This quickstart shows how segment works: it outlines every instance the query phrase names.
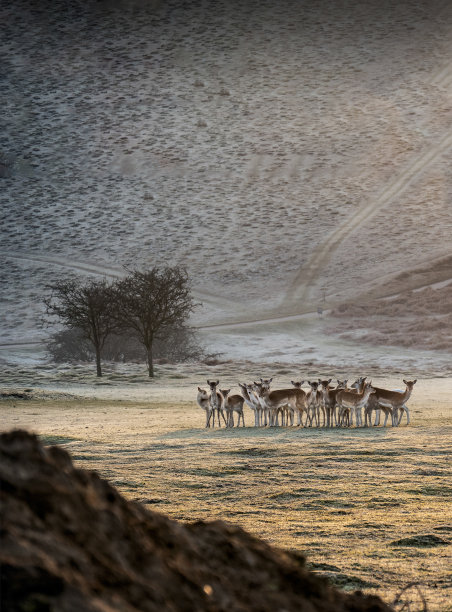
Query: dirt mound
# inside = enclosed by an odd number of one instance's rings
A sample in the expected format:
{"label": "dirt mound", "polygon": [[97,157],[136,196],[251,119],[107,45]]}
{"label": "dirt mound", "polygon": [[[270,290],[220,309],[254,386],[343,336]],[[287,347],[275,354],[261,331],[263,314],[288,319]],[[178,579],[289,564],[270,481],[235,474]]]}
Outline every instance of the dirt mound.
{"label": "dirt mound", "polygon": [[305,569],[302,557],[273,548],[237,527],[218,522],[183,525],[126,500],[111,486],[94,472],[75,469],[68,454],[58,447],[43,448],[36,437],[23,431],[15,431],[0,436],[2,516],[0,559],[2,570],[2,608],[11,612],[22,610],[90,611],[207,610],[250,610],[369,611],[390,610],[379,598],[358,593],[345,595]]}
{"label": "dirt mound", "polygon": [[424,547],[437,546],[448,545],[449,541],[439,537],[433,534],[426,534],[424,535],[419,535],[407,538],[404,538],[391,542],[391,546],[403,546]]}

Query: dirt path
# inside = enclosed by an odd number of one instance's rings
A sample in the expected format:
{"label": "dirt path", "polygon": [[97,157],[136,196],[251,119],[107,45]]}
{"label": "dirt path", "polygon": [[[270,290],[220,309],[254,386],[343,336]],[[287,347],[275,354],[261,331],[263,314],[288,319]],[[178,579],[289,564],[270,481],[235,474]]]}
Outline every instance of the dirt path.
{"label": "dirt path", "polygon": [[[352,219],[348,219],[343,223],[321,243],[317,245],[309,260],[297,272],[284,298],[282,305],[287,305],[296,301],[309,302],[313,295],[318,295],[317,279],[321,278],[322,271],[343,242],[366,221],[406,190],[416,176],[449,150],[452,145],[452,133],[446,133],[440,142],[423,151],[421,155],[413,160],[378,196],[358,212]],[[428,82],[438,87],[449,89],[452,84],[452,64],[449,62],[432,74]],[[447,13],[450,9],[449,3],[445,3],[443,11]],[[452,52],[452,45],[448,46]]]}
{"label": "dirt path", "polygon": [[[114,278],[122,278],[127,274],[123,268],[85,262],[70,261],[54,256],[45,255],[23,252],[16,252],[0,250],[0,255],[10,258],[25,261],[46,263],[81,272],[94,274]],[[228,303],[231,305],[235,304],[227,298],[204,291],[195,290],[193,293],[196,299],[203,299],[207,304],[218,305]]]}
{"label": "dirt path", "polygon": [[388,184],[378,197],[362,208],[352,219],[348,219],[343,223],[321,243],[317,245],[308,261],[297,272],[283,300],[282,305],[289,305],[298,302],[309,303],[313,295],[318,295],[318,283],[322,276],[322,272],[337,250],[360,226],[378,213],[384,207],[404,192],[420,172],[432,164],[452,147],[452,133],[447,133],[439,142],[427,149],[418,157],[411,162],[392,182]]}

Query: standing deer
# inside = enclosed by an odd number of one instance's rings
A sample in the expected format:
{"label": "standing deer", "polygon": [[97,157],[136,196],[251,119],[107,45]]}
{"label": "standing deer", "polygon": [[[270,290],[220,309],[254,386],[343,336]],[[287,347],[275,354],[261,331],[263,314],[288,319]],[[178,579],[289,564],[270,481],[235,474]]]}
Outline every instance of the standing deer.
{"label": "standing deer", "polygon": [[333,417],[334,419],[334,425],[337,426],[338,424],[337,412],[336,408],[337,404],[337,396],[338,392],[347,388],[347,380],[341,381],[337,380],[337,384],[336,388],[332,388],[328,385],[326,388],[322,385],[323,402],[326,415],[326,427],[333,427]]}
{"label": "standing deer", "polygon": [[210,422],[212,414],[212,408],[210,402],[209,395],[206,390],[202,389],[203,388],[198,387],[197,402],[198,406],[205,411],[206,415],[206,428],[210,427]]}
{"label": "standing deer", "polygon": [[242,421],[242,426],[245,427],[243,410],[244,398],[240,395],[234,394],[236,395],[229,396],[231,389],[225,390],[220,390],[220,392],[223,397],[223,408],[226,412],[226,419],[227,427],[234,427],[234,419],[233,414],[235,411],[238,415],[237,427],[241,426],[240,425],[240,418]]}
{"label": "standing deer", "polygon": [[307,420],[308,404],[308,397],[306,391],[300,388],[304,383],[304,381],[296,382],[298,381],[291,381],[292,386],[293,385],[295,393],[295,411],[297,415],[297,426],[303,426],[303,416],[306,412],[306,418]]}
{"label": "standing deer", "polygon": [[240,388],[244,401],[248,406],[254,413],[255,423],[255,427],[260,426],[262,408],[260,403],[258,399],[252,390],[252,385],[237,383]]}
{"label": "standing deer", "polygon": [[[392,422],[393,426],[397,426],[400,424],[403,412],[405,410],[407,417],[407,426],[410,422],[409,410],[406,404],[412,393],[413,388],[417,381],[417,379],[413,381],[409,381],[402,379],[406,387],[404,391],[393,391],[384,389],[376,388],[375,402],[378,402],[378,407],[392,414]],[[386,414],[384,425],[385,426],[388,418],[388,414]]]}
{"label": "standing deer", "polygon": [[227,426],[226,421],[224,414],[223,407],[223,399],[220,393],[216,389],[219,384],[219,381],[215,381],[217,382],[207,380],[207,384],[209,385],[211,393],[209,399],[212,410],[213,424],[213,428],[215,421],[215,411],[217,412],[218,426],[221,427],[220,415],[221,415],[226,426]]}
{"label": "standing deer", "polygon": [[269,426],[278,426],[279,424],[278,418],[279,414],[286,405],[290,404],[292,409],[295,410],[295,396],[294,389],[286,389],[270,391],[265,384],[256,382],[254,386],[264,407],[268,411],[269,417]]}
{"label": "standing deer", "polygon": [[372,386],[371,381],[364,384],[363,392],[342,390],[337,393],[336,398],[339,409],[339,424],[350,426],[350,415],[353,409],[356,415],[356,410],[366,405],[370,395],[375,394],[375,390]]}
{"label": "standing deer", "polygon": [[316,422],[316,426],[320,425],[319,424],[318,404],[320,400],[320,393],[318,397],[319,382],[313,382],[307,381],[311,388],[307,394],[307,415],[306,426],[309,420],[309,427],[312,427],[313,418]]}

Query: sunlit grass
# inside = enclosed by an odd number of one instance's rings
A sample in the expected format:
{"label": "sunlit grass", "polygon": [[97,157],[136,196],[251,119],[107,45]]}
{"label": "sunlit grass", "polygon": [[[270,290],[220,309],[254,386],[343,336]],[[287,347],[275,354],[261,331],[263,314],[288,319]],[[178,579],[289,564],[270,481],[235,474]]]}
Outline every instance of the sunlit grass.
{"label": "sunlit grass", "polygon": [[452,427],[440,419],[429,422],[418,417],[414,427],[332,430],[294,428],[214,430],[201,428],[202,417],[192,403],[157,402],[149,404],[87,400],[43,403],[29,401],[5,411],[5,429],[9,419],[38,430],[44,444],[62,444],[72,452],[76,466],[97,471],[102,477],[107,478],[127,497],[179,520],[188,521],[221,519],[236,523],[275,545],[307,555],[313,570],[325,574],[335,585],[348,590],[360,589],[381,594],[388,602],[405,585],[413,580],[421,582],[431,610],[446,610],[451,595],[452,488],[450,484],[450,443]]}

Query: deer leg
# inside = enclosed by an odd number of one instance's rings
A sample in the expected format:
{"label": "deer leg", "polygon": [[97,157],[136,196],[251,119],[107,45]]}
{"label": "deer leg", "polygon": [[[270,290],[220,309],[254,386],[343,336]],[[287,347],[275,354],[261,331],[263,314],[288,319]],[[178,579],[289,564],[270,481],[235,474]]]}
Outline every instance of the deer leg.
{"label": "deer leg", "polygon": [[217,410],[218,422],[218,426],[221,427],[220,415],[220,413],[222,417],[226,428],[228,426],[225,418],[223,409],[222,408],[218,408]]}
{"label": "deer leg", "polygon": [[[407,425],[411,424],[410,423],[410,419],[409,410],[408,408],[404,403],[403,408],[405,410],[407,418]],[[402,415],[401,416],[402,418]],[[400,419],[401,421],[401,418]]]}

